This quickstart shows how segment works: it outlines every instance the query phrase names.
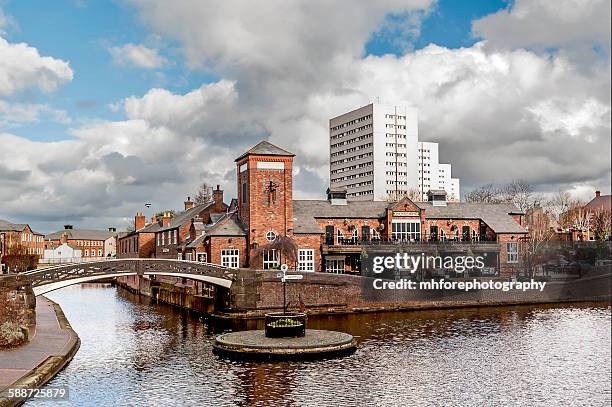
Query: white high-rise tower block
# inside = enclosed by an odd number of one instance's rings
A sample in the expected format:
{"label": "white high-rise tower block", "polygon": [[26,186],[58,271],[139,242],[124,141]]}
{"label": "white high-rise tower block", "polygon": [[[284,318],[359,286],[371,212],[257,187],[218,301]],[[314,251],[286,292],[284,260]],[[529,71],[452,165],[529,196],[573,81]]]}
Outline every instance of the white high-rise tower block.
{"label": "white high-rise tower block", "polygon": [[438,163],[438,143],[418,142],[418,119],[416,109],[409,107],[372,103],[360,108],[330,119],[330,189],[346,189],[348,200],[382,200],[420,193],[424,196],[429,189],[443,189],[448,193],[449,199],[459,200],[459,179],[451,177],[451,165]]}

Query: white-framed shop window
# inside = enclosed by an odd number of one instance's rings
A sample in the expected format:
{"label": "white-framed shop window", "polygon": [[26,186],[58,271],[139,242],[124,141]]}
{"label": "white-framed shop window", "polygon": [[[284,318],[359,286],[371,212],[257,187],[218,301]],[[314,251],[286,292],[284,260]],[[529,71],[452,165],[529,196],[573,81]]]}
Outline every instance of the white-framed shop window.
{"label": "white-framed shop window", "polygon": [[314,272],[314,249],[298,249],[298,270],[305,272]]}
{"label": "white-framed shop window", "polygon": [[326,262],[326,272],[330,273],[343,274],[345,273],[345,260],[343,259],[327,259]]}
{"label": "white-framed shop window", "polygon": [[207,253],[205,252],[198,252],[200,253],[196,253],[196,260],[199,262],[203,263],[207,263],[208,261],[207,257]]}

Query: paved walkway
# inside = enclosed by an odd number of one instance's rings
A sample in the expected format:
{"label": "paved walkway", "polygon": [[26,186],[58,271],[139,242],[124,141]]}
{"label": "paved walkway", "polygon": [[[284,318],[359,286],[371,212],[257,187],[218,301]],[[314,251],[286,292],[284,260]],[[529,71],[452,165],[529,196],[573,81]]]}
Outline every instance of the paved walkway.
{"label": "paved walkway", "polygon": [[62,329],[59,322],[52,302],[44,297],[37,297],[36,314],[37,326],[30,339],[26,345],[6,350],[0,350],[0,392],[16,381],[30,372],[48,358],[52,356],[64,356],[70,352],[78,338],[71,330]]}

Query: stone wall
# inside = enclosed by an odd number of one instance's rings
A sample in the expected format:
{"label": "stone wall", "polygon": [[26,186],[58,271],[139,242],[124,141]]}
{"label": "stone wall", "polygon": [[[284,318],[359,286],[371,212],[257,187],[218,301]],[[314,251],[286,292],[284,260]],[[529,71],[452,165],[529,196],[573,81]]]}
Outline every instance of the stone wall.
{"label": "stone wall", "polygon": [[31,326],[35,326],[36,322],[36,313],[35,315],[36,300],[34,294],[30,285],[21,285],[14,276],[4,276],[0,278],[0,325],[6,322],[13,322],[24,327]]}

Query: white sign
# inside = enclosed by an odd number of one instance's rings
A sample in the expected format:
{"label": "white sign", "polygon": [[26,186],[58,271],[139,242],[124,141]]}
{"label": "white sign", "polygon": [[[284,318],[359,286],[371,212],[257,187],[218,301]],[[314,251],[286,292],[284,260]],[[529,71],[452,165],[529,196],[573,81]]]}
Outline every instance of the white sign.
{"label": "white sign", "polygon": [[287,264],[283,264],[280,266],[280,270],[284,273],[288,270],[288,266]]}
{"label": "white sign", "polygon": [[298,280],[303,279],[303,275],[295,274],[288,274],[283,278],[286,280]]}

